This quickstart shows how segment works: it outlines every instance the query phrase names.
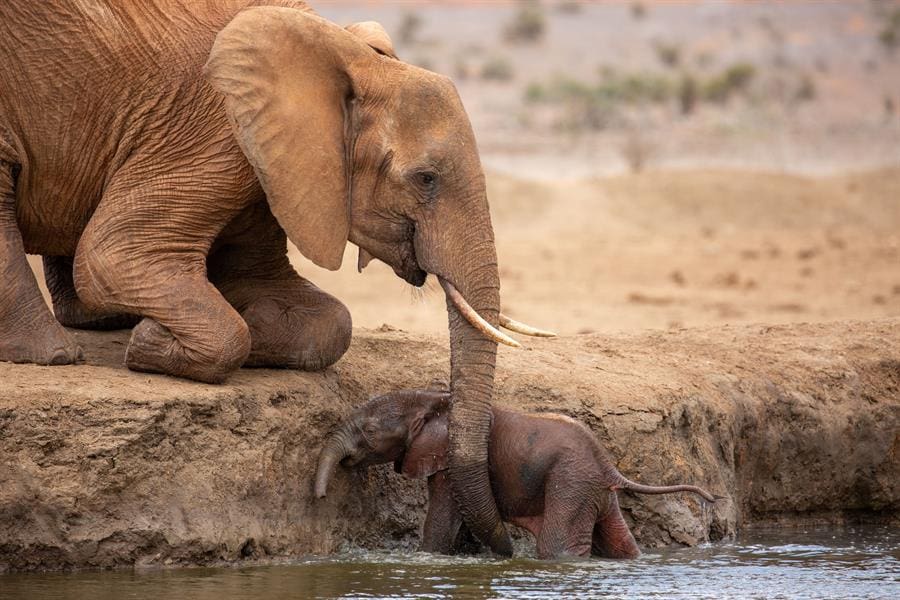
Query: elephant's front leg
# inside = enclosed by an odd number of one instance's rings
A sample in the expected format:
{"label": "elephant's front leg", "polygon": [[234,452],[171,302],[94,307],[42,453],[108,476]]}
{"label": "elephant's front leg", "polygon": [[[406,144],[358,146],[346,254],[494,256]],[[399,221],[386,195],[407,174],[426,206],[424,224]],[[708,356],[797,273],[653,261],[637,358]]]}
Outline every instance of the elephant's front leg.
{"label": "elephant's front leg", "polygon": [[425,552],[448,554],[452,554],[456,548],[456,542],[462,523],[462,519],[452,495],[449,479],[446,470],[431,475],[428,479],[428,508],[422,537],[421,550]]}
{"label": "elephant's front leg", "polygon": [[53,317],[42,297],[33,272],[27,263],[24,242],[16,220],[16,198],[13,165],[0,157],[0,361],[23,362],[58,365],[74,363],[82,358],[82,349]]}
{"label": "elephant's front leg", "polygon": [[296,273],[287,258],[286,237],[264,202],[246,209],[222,233],[208,260],[209,278],[247,323],[251,337],[251,351],[244,365],[250,367],[281,367],[312,371],[322,369],[336,362],[348,349],[352,331],[351,316],[343,304]]}

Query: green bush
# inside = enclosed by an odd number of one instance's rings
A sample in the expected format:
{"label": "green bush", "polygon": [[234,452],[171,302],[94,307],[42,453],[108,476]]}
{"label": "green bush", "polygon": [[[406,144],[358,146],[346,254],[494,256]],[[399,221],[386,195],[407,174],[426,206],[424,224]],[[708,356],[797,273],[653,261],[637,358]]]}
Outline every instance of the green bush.
{"label": "green bush", "polygon": [[526,87],[524,95],[524,100],[528,103],[538,103],[548,101],[548,92],[544,85],[537,82],[531,82]]}
{"label": "green bush", "polygon": [[718,75],[706,81],[703,87],[703,96],[706,100],[718,103],[725,103],[736,93],[745,92],[756,73],[755,67],[748,63],[738,63],[729,67]]}

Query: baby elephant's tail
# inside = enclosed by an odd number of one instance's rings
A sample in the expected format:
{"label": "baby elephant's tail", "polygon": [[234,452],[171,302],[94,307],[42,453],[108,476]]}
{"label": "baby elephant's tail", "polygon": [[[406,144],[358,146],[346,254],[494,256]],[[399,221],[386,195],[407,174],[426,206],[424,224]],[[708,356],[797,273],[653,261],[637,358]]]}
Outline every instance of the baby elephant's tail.
{"label": "baby elephant's tail", "polygon": [[721,499],[721,496],[715,496],[700,487],[689,485],[653,486],[640,484],[621,477],[621,481],[618,485],[614,485],[611,489],[623,489],[645,494],[663,494],[679,492],[693,492],[709,502],[714,503],[717,499]]}

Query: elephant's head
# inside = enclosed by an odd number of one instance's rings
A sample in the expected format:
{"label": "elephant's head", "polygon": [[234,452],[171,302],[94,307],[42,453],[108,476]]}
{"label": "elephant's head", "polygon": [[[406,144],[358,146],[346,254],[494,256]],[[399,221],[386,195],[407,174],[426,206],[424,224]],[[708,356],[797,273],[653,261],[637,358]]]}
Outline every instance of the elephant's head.
{"label": "elephant's head", "polygon": [[339,268],[347,240],[358,245],[360,270],[374,257],[390,265],[398,276],[420,287],[429,273],[437,276],[447,296],[451,349],[451,385],[454,402],[450,427],[450,476],[455,498],[471,531],[498,553],[512,552],[491,492],[487,468],[487,446],[497,341],[519,345],[497,329],[498,325],[535,334],[500,315],[498,266],[483,174],[472,129],[455,88],[447,78],[396,60],[387,34],[376,24],[361,24],[345,30],[305,11],[269,7],[248,9],[237,15],[218,35],[206,67],[207,78],[225,97],[226,108],[238,141],[265,190],[272,211],[290,239],[307,258],[327,269]]}
{"label": "elephant's head", "polygon": [[412,477],[427,476],[446,467],[447,449],[446,418],[441,418],[449,410],[450,396],[447,391],[427,390],[409,390],[395,392],[373,399],[353,412],[326,440],[320,453],[315,482],[315,495],[320,498],[326,496],[327,486],[338,463],[348,467],[361,467],[394,462],[396,470]]}

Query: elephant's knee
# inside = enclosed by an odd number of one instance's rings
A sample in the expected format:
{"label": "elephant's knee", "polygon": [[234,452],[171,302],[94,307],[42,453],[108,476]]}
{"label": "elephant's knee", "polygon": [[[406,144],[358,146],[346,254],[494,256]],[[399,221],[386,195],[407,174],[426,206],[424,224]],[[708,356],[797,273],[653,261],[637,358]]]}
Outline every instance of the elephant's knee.
{"label": "elephant's knee", "polygon": [[332,297],[326,295],[320,307],[318,317],[312,325],[308,341],[310,346],[307,353],[307,364],[304,368],[308,370],[316,370],[324,368],[333,364],[345,354],[349,347],[352,335],[352,319],[349,311],[344,304]]}
{"label": "elephant's knee", "polygon": [[309,371],[320,370],[336,362],[349,348],[352,332],[352,321],[348,310],[342,303],[326,293],[316,290],[315,295],[304,298],[307,302],[287,305],[282,300],[270,298],[260,298],[241,313],[251,330],[252,350],[246,366],[255,367],[284,367]]}

